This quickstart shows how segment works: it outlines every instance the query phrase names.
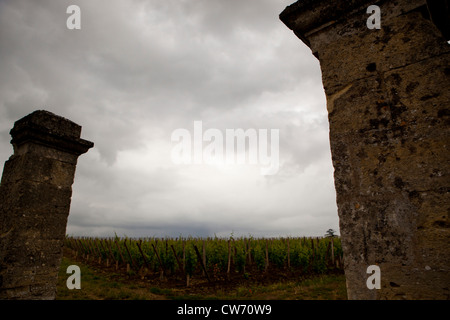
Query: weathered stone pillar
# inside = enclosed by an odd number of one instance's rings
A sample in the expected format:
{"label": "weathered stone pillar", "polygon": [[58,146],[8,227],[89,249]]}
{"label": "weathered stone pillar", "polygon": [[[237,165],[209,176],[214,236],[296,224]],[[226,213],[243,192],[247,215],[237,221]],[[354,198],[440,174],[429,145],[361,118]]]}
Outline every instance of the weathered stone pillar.
{"label": "weathered stone pillar", "polygon": [[[403,0],[391,1],[344,0],[338,1],[304,0],[287,7],[280,15],[280,19],[303,41],[310,47],[313,53],[320,61],[329,117],[331,147],[340,226],[344,255],[348,294],[349,299],[450,299],[450,226],[449,217],[450,121],[450,46],[443,35],[448,34],[448,18],[448,1]],[[366,273],[369,265],[379,265],[381,272],[381,289],[368,289],[366,281],[370,275]],[[381,29],[369,29],[366,23],[371,14],[366,11],[370,5],[378,5],[381,10]]]}
{"label": "weathered stone pillar", "polygon": [[93,146],[92,142],[80,139],[81,127],[66,119],[46,111],[36,111],[17,121],[11,132],[14,153],[5,164],[0,187],[0,299],[54,299],[56,291],[56,283],[62,255],[62,249],[70,206],[75,170],[78,156],[86,152]]}

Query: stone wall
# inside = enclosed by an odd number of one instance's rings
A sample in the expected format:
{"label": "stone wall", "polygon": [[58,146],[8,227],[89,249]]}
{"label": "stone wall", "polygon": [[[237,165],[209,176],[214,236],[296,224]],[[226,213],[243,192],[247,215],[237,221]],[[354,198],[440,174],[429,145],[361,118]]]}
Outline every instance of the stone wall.
{"label": "stone wall", "polygon": [[[448,18],[448,1],[428,3],[424,0],[376,1],[353,0],[349,1],[318,1],[304,0],[287,7],[280,15],[280,19],[309,47],[320,62],[329,118],[331,147],[341,236],[343,245],[348,294],[349,299],[450,299],[450,266],[449,177],[450,159],[449,155],[450,75],[450,46],[444,36],[449,31],[439,16]],[[366,286],[367,268],[371,265],[379,265],[381,272],[381,289],[370,289]],[[366,11],[370,5],[378,5],[381,10],[381,29],[369,29],[366,24],[369,15]]]}
{"label": "stone wall", "polygon": [[81,127],[75,123],[46,111],[37,111],[17,121],[11,131],[14,154],[5,162],[0,188],[0,299],[55,299],[56,284],[62,253],[62,248],[70,206],[75,170],[78,156],[94,146],[92,142],[80,139]]}

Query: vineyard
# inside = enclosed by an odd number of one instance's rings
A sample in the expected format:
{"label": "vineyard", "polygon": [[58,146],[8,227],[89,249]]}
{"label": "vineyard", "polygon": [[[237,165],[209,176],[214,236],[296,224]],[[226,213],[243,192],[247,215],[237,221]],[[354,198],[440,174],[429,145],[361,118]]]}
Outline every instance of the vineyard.
{"label": "vineyard", "polygon": [[228,279],[232,276],[240,275],[245,278],[252,274],[266,274],[281,270],[305,274],[322,274],[342,270],[342,249],[339,237],[313,238],[260,238],[244,237],[236,239],[232,237],[228,238],[170,238],[149,238],[141,239],[121,238],[116,236],[115,238],[85,238],[65,237],[65,248],[70,250],[77,259],[98,264],[131,274],[138,274],[145,278],[158,277],[162,280],[166,278],[174,278],[183,279],[188,287],[192,277],[204,278],[209,282]]}

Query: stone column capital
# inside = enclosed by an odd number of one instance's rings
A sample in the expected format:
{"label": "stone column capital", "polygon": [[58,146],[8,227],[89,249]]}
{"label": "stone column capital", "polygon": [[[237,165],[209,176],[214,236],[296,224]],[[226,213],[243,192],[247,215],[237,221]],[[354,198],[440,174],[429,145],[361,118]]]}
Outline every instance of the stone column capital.
{"label": "stone column capital", "polygon": [[23,152],[23,146],[30,143],[36,144],[69,153],[78,156],[85,153],[94,146],[93,142],[86,140],[80,138],[81,132],[81,126],[65,118],[44,110],[38,110],[15,122],[14,126],[10,131],[12,139],[11,144],[13,145],[15,154],[19,154]]}

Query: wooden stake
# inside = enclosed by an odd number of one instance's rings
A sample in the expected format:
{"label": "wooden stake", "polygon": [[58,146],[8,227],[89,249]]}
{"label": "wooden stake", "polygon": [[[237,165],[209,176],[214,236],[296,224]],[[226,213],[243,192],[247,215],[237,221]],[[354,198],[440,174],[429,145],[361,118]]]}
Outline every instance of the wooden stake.
{"label": "wooden stake", "polygon": [[[203,264],[205,267],[204,269],[206,270],[206,249],[205,240],[203,240],[202,243],[202,260]],[[205,276],[205,270],[203,273],[203,276]]]}
{"label": "wooden stake", "polygon": [[207,272],[206,267],[203,263],[202,258],[196,245],[194,245],[194,248],[197,255],[197,257],[201,264],[203,270],[208,281],[208,282],[212,282],[211,281],[209,277]]}
{"label": "wooden stake", "polygon": [[86,239],[85,242],[87,246],[89,254],[93,255],[93,249],[91,248],[90,239]]}
{"label": "wooden stake", "polygon": [[235,242],[235,239],[232,239],[233,244],[233,248],[231,257],[232,263],[234,267],[234,271],[236,267],[236,262],[237,250]]}
{"label": "wooden stake", "polygon": [[181,270],[185,271],[186,258],[185,245],[186,244],[184,240],[183,240],[182,244],[183,250],[183,258],[182,256],[183,264],[183,269]]}
{"label": "wooden stake", "polygon": [[227,276],[228,280],[230,279],[230,275],[231,261],[231,242],[232,241],[228,240],[228,259],[227,272]]}
{"label": "wooden stake", "polygon": [[265,271],[266,273],[268,270],[269,262],[268,247],[268,241],[266,238],[266,250],[265,248],[266,256]]}
{"label": "wooden stake", "polygon": [[325,258],[328,259],[327,262],[327,264],[329,264],[331,259],[330,260],[331,255],[330,252],[331,252],[330,248],[331,246],[331,242],[328,242],[327,247],[326,255]]}
{"label": "wooden stake", "polygon": [[288,269],[290,269],[290,245],[289,236],[287,239],[287,259]]}
{"label": "wooden stake", "polygon": [[110,243],[110,241],[105,240],[105,242],[107,245],[110,255],[110,256],[113,261],[117,261],[114,255],[113,255]]}
{"label": "wooden stake", "polygon": [[331,241],[331,255],[333,267],[335,265],[334,250],[334,239],[332,236]]}
{"label": "wooden stake", "polygon": [[96,246],[96,248],[98,252],[98,254],[100,258],[103,257],[102,250],[100,248],[99,244],[99,240],[96,238],[94,242]]}
{"label": "wooden stake", "polygon": [[311,242],[312,252],[311,260],[309,266],[309,267],[310,272],[313,268],[313,265],[315,261],[315,248],[313,238],[311,238]]}
{"label": "wooden stake", "polygon": [[131,255],[125,240],[124,243],[124,245],[130,259],[132,266],[133,266],[137,268],[135,263]]}
{"label": "wooden stake", "polygon": [[171,245],[171,248],[174,255],[176,259],[178,266],[180,270],[180,271],[184,273],[184,269],[183,265],[180,261],[177,255],[173,245]]}
{"label": "wooden stake", "polygon": [[251,242],[249,238],[248,240],[248,260],[249,266],[250,266],[252,262],[251,253],[251,246],[250,242]]}
{"label": "wooden stake", "polygon": [[141,246],[142,240],[138,241],[140,242],[136,242],[137,245],[142,257],[143,257],[144,262],[148,270],[150,270],[150,268],[148,264],[147,260],[141,248]]}
{"label": "wooden stake", "polygon": [[161,259],[157,250],[154,244],[152,244],[153,249],[156,255],[160,265],[161,272],[161,276],[163,277],[165,269]]}
{"label": "wooden stake", "polygon": [[115,242],[118,249],[118,250],[120,257],[121,258],[123,263],[124,263],[126,262],[123,256],[119,245],[117,240],[116,238]]}
{"label": "wooden stake", "polygon": [[99,240],[99,242],[103,252],[104,252],[107,257],[108,255],[108,251],[104,248],[107,246],[104,246],[102,240]]}

